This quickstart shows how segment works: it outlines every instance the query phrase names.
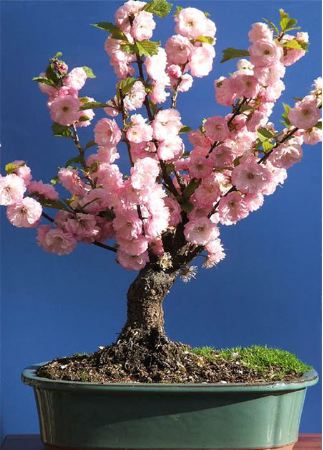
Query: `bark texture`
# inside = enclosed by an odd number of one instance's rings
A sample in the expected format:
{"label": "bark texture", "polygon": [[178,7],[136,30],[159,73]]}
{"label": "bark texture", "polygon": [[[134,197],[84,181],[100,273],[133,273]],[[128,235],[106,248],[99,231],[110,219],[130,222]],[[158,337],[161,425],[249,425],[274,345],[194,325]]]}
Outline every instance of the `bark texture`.
{"label": "bark texture", "polygon": [[152,332],[161,335],[165,334],[164,322],[163,301],[174,283],[176,276],[176,272],[166,272],[162,270],[158,270],[155,265],[148,264],[145,268],[140,271],[138,275],[129,288],[127,295],[127,321],[121,333],[119,339],[126,339],[129,333],[133,335],[136,330],[140,330],[140,334],[149,334]]}

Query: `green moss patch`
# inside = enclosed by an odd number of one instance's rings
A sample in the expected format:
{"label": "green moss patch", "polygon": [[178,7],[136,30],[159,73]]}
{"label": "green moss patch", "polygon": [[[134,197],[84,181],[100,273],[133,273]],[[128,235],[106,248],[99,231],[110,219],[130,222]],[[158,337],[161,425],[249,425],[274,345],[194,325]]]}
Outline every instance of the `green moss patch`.
{"label": "green moss patch", "polygon": [[252,370],[260,377],[269,380],[277,381],[294,377],[299,377],[308,371],[312,369],[312,367],[302,362],[293,354],[284,350],[255,345],[250,347],[238,347],[218,350],[211,347],[205,347],[193,348],[191,351],[195,354],[214,362],[224,361],[231,364],[240,365]]}

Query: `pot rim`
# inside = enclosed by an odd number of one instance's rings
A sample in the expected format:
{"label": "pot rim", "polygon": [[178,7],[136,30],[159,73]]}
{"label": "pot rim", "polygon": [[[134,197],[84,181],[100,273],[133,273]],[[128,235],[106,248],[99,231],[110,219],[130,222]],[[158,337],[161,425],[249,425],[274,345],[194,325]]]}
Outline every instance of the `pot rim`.
{"label": "pot rim", "polygon": [[219,393],[226,392],[268,392],[291,391],[301,390],[314,385],[318,382],[319,378],[317,372],[313,369],[303,374],[299,381],[266,383],[175,383],[112,383],[97,383],[83,382],[64,380],[53,380],[46,378],[37,376],[36,373],[39,367],[48,363],[42,362],[25,368],[22,373],[22,379],[23,383],[33,387],[42,388],[53,390],[74,390],[91,391],[122,392],[128,391],[137,392],[173,392],[180,393],[191,392],[206,393],[215,392]]}

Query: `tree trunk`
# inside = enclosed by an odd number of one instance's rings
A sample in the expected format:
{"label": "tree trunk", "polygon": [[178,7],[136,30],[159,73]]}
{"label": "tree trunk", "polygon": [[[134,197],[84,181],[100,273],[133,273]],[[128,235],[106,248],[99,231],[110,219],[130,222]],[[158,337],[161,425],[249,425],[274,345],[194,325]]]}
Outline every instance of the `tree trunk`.
{"label": "tree trunk", "polygon": [[164,322],[163,301],[173,284],[176,278],[176,272],[169,273],[156,268],[156,265],[148,264],[145,268],[140,271],[138,275],[129,288],[127,295],[127,321],[118,339],[125,340],[130,335],[134,335],[137,331],[140,335],[155,333],[161,336],[165,336]]}

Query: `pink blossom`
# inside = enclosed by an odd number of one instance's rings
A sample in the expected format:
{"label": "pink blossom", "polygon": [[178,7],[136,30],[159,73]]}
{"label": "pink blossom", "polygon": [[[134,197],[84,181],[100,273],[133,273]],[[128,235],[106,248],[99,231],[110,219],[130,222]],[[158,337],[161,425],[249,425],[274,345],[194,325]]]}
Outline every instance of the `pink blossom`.
{"label": "pink blossom", "polygon": [[19,175],[13,174],[9,174],[4,177],[0,176],[0,204],[5,206],[14,204],[22,201],[25,190],[26,192],[26,187],[23,179],[18,176]]}
{"label": "pink blossom", "polygon": [[212,144],[213,143],[211,139],[210,139],[203,133],[199,130],[193,130],[195,131],[190,131],[188,134],[188,138],[191,144],[193,144],[193,146],[206,147],[210,147]]}
{"label": "pink blossom", "polygon": [[320,120],[321,114],[319,109],[316,104],[316,100],[312,97],[309,96],[304,98],[303,100],[296,103],[294,108],[291,109],[288,114],[288,119],[290,120],[291,124],[298,128],[306,130],[312,128]]}
{"label": "pink blossom", "polygon": [[255,67],[253,71],[254,71],[254,76],[257,78],[258,82],[265,86],[267,86],[271,85],[276,82],[280,79],[284,77],[286,70],[286,69],[283,64],[279,61],[276,62],[276,63],[268,67]]}
{"label": "pink blossom", "polygon": [[36,226],[42,214],[42,207],[40,203],[32,198],[28,197],[24,197],[19,203],[12,204],[7,207],[7,217],[11,224],[17,227],[23,227],[28,228]]}
{"label": "pink blossom", "polygon": [[138,256],[133,256],[129,255],[121,250],[122,249],[118,249],[117,256],[117,260],[119,264],[123,267],[127,269],[134,270],[139,270],[145,267],[145,266],[149,260],[148,252],[147,251]]}
{"label": "pink blossom", "polygon": [[285,89],[285,85],[282,80],[279,80],[269,86],[265,89],[265,95],[263,99],[264,102],[274,102],[280,97],[282,93]]}
{"label": "pink blossom", "polygon": [[58,192],[55,189],[51,184],[46,184],[41,181],[31,181],[28,186],[28,192],[31,194],[36,194],[46,199],[53,200],[53,201],[58,200],[59,196]]}
{"label": "pink blossom", "polygon": [[141,235],[143,230],[142,227],[142,221],[139,219],[137,209],[123,209],[121,212],[117,212],[116,216],[113,220],[113,227],[116,233],[118,239],[122,239],[131,240],[137,238]]}
{"label": "pink blossom", "polygon": [[221,192],[217,176],[215,173],[211,173],[211,174],[204,178],[199,186],[198,186],[193,195],[194,204],[199,208],[205,208],[210,210],[214,203],[220,198]]}
{"label": "pink blossom", "polygon": [[50,114],[53,121],[62,125],[67,126],[72,124],[79,119],[80,115],[80,110],[79,112],[80,104],[79,99],[71,95],[65,95],[67,96],[59,97],[55,98],[51,103],[49,107],[50,109]]}
{"label": "pink blossom", "polygon": [[182,156],[184,149],[184,144],[182,140],[179,136],[176,136],[169,140],[165,140],[160,142],[157,149],[157,152],[159,159],[163,160],[168,161],[180,158]]}
{"label": "pink blossom", "polygon": [[267,115],[261,112],[256,110],[257,111],[252,112],[248,117],[246,124],[248,131],[254,132],[256,131],[258,127],[262,126],[263,128],[266,124],[268,119]]}
{"label": "pink blossom", "polygon": [[271,182],[271,172],[267,168],[262,165],[257,163],[256,159],[253,157],[249,157],[233,169],[232,174],[232,182],[235,187],[239,190],[244,193],[254,194],[261,193],[266,185]]}
{"label": "pink blossom", "polygon": [[273,151],[269,157],[270,162],[277,168],[282,168],[287,169],[296,163],[301,161],[303,153],[302,152],[302,148],[299,142],[295,139],[291,139],[285,143],[280,145]]}
{"label": "pink blossom", "polygon": [[181,79],[178,85],[177,90],[180,92],[186,92],[192,87],[193,81],[193,77],[189,74],[185,74],[181,76]]}
{"label": "pink blossom", "polygon": [[189,170],[191,177],[199,179],[203,178],[207,176],[213,171],[212,162],[207,156],[210,150],[205,148],[199,147],[195,147],[190,154]]}
{"label": "pink blossom", "polygon": [[[93,109],[91,109],[81,110],[79,120],[76,125],[78,127],[86,127],[90,125],[95,115]],[[86,101],[82,100],[81,101],[82,104],[89,102],[95,101],[94,98],[86,97]]]}
{"label": "pink blossom", "polygon": [[233,104],[236,97],[236,94],[234,89],[234,85],[231,78],[226,78],[222,77],[217,80],[216,79],[214,83],[215,91],[215,97],[217,102],[221,105],[227,106],[231,106]]}
{"label": "pink blossom", "polygon": [[25,186],[29,186],[28,185],[32,178],[31,170],[29,166],[26,165],[25,161],[20,160],[16,160],[11,163],[13,165],[13,169],[12,173],[16,174],[17,175],[24,181]]}
{"label": "pink blossom", "polygon": [[272,40],[264,39],[260,39],[252,43],[249,49],[251,63],[257,66],[264,67],[268,67],[273,65],[277,63],[281,58],[283,54],[282,48]]}
{"label": "pink blossom", "polygon": [[105,113],[110,116],[113,117],[114,117],[118,116],[119,112],[118,109],[111,106],[108,106],[104,108]]}
{"label": "pink blossom", "polygon": [[121,251],[129,255],[134,256],[138,256],[145,252],[148,248],[148,243],[147,239],[143,236],[138,236],[140,237],[130,240],[128,240],[120,238],[118,239],[118,243],[120,250]]}
{"label": "pink blossom", "polygon": [[163,83],[155,82],[154,82],[152,90],[150,94],[150,98],[152,102],[156,104],[163,103],[166,101],[169,94],[166,90],[167,85]]}
{"label": "pink blossom", "polygon": [[265,195],[272,195],[275,191],[278,185],[283,185],[287,177],[287,173],[286,169],[281,169],[274,166],[272,164],[269,158],[266,162],[266,167],[270,170],[272,175],[272,179],[271,183],[267,184],[263,191],[264,196]]}
{"label": "pink blossom", "polygon": [[166,49],[168,63],[171,64],[181,65],[187,63],[189,59],[193,46],[187,37],[183,36],[179,34],[178,35],[174,35],[170,37],[166,43],[165,49]]}
{"label": "pink blossom", "polygon": [[131,124],[127,131],[126,135],[128,140],[133,143],[137,143],[146,142],[151,140],[153,136],[153,131],[151,126],[147,124],[145,119],[140,114],[136,114],[131,116]]}
{"label": "pink blossom", "polygon": [[[165,73],[167,61],[167,56],[165,51],[163,48],[159,47],[158,52],[158,54],[151,56],[146,57],[144,64],[145,64],[146,69],[147,73],[151,79],[155,81],[161,82],[163,81],[162,76],[165,80],[166,73]],[[166,80],[167,82],[167,77]]]}
{"label": "pink blossom", "polygon": [[203,265],[204,268],[210,268],[215,266],[216,265],[225,258],[225,253],[220,239],[216,239],[211,241],[206,245],[206,249],[208,253],[208,256]]}
{"label": "pink blossom", "polygon": [[123,101],[124,107],[129,111],[135,110],[141,108],[144,102],[146,95],[145,87],[141,81],[136,81],[130,91],[125,97]]}
{"label": "pink blossom", "polygon": [[166,197],[165,200],[165,204],[169,211],[170,216],[169,217],[169,226],[174,227],[175,227],[182,221],[181,214],[181,210],[180,206],[177,201],[170,197]]}
{"label": "pink blossom", "polygon": [[161,256],[165,253],[164,246],[163,248],[163,243],[161,238],[157,238],[153,240],[152,240],[149,245],[150,249],[154,254],[155,255],[160,257]]}
{"label": "pink blossom", "polygon": [[240,192],[231,192],[221,199],[219,205],[218,210],[220,223],[224,225],[231,225],[236,223],[240,220],[248,216],[249,210],[245,201]]}
{"label": "pink blossom", "polygon": [[204,246],[205,245],[212,240],[216,239],[219,235],[219,231],[217,226],[213,223],[207,217],[203,217],[193,221],[189,221],[185,226],[184,230],[184,234],[187,241],[192,243],[196,245],[200,245]]}
{"label": "pink blossom", "polygon": [[98,216],[96,216],[97,226],[99,230],[99,232],[96,238],[96,241],[101,242],[114,238],[114,232],[113,228],[112,221],[108,221],[104,218],[102,218]]}
{"label": "pink blossom", "polygon": [[215,51],[212,45],[207,44],[203,44],[202,46],[193,48],[190,59],[189,67],[192,75],[196,77],[203,77],[209,74],[212,70],[213,60],[215,56]]}
{"label": "pink blossom", "polygon": [[98,145],[106,147],[114,147],[118,144],[121,139],[121,132],[115,120],[104,118],[98,121],[94,129],[95,141]]}
{"label": "pink blossom", "polygon": [[153,14],[149,12],[144,11],[140,11],[135,17],[133,21],[131,29],[131,33],[134,39],[138,41],[148,40],[152,37],[156,24],[153,18]]}
{"label": "pink blossom", "polygon": [[135,71],[131,64],[135,59],[135,55],[126,53],[122,50],[121,45],[122,41],[114,39],[109,36],[106,40],[104,46],[107,53],[110,57],[110,62],[118,78],[124,78],[133,75]]}
{"label": "pink blossom", "polygon": [[161,141],[165,140],[170,139],[178,135],[179,132],[183,125],[181,121],[181,117],[179,112],[174,109],[167,109],[158,112],[154,120],[152,125],[155,139]]}
{"label": "pink blossom", "polygon": [[97,225],[95,216],[90,214],[78,213],[71,217],[68,217],[63,226],[64,230],[71,235],[78,241],[88,242],[92,242],[98,238],[100,231],[100,229]]}
{"label": "pink blossom", "polygon": [[260,193],[256,193],[258,194],[247,194],[244,196],[244,200],[247,206],[248,210],[253,212],[257,210],[262,206],[264,202],[264,198],[262,194]]}
{"label": "pink blossom", "polygon": [[314,128],[308,130],[307,129],[303,135],[303,139],[305,144],[312,145],[314,145],[322,141],[322,130],[318,128],[314,127]]}
{"label": "pink blossom", "polygon": [[68,167],[66,168],[61,168],[58,172],[58,177],[60,182],[66,190],[67,190],[74,195],[83,195],[85,192],[85,186],[75,169]]}
{"label": "pink blossom", "polygon": [[64,85],[65,85],[74,89],[77,91],[81,90],[85,83],[87,78],[87,75],[85,71],[82,67],[77,67],[71,70],[71,71],[63,80]]}
{"label": "pink blossom", "polygon": [[129,18],[134,16],[141,11],[146,4],[146,2],[140,1],[132,0],[128,1],[118,8],[115,14],[115,21],[118,27],[120,27],[122,31],[130,33],[131,29],[131,26]]}
{"label": "pink blossom", "polygon": [[207,119],[204,125],[206,136],[212,140],[213,141],[223,141],[227,138],[229,137],[230,132],[225,118],[219,116],[215,116]]}
{"label": "pink blossom", "polygon": [[137,160],[134,166],[131,170],[131,183],[134,189],[142,189],[148,186],[154,185],[156,179],[159,173],[159,165],[157,161],[151,158],[147,157],[142,159]]}
{"label": "pink blossom", "polygon": [[257,96],[260,87],[258,83],[257,78],[252,75],[242,74],[236,74],[232,79],[233,84],[236,95],[240,98],[244,97],[249,98],[254,98]]}
{"label": "pink blossom", "polygon": [[48,225],[41,225],[37,231],[37,240],[39,245],[46,251],[60,255],[65,255],[71,253],[75,248],[77,242],[73,236],[59,228],[52,228]]}
{"label": "pink blossom", "polygon": [[271,41],[273,38],[273,33],[271,29],[264,23],[258,22],[253,24],[251,29],[248,34],[250,42],[255,42],[259,40],[263,39]]}
{"label": "pink blossom", "polygon": [[110,205],[114,198],[114,193],[107,190],[103,188],[98,187],[91,190],[83,197],[79,203],[79,205],[86,213],[95,214],[108,209]]}
{"label": "pink blossom", "polygon": [[210,159],[214,168],[220,170],[222,169],[231,167],[235,158],[235,153],[232,148],[232,147],[228,145],[223,144],[214,148],[214,149],[210,155]]}
{"label": "pink blossom", "polygon": [[209,25],[207,22],[207,18],[203,12],[195,8],[188,7],[181,10],[175,15],[176,29],[175,27],[177,33],[190,39],[193,39],[206,34]]}

